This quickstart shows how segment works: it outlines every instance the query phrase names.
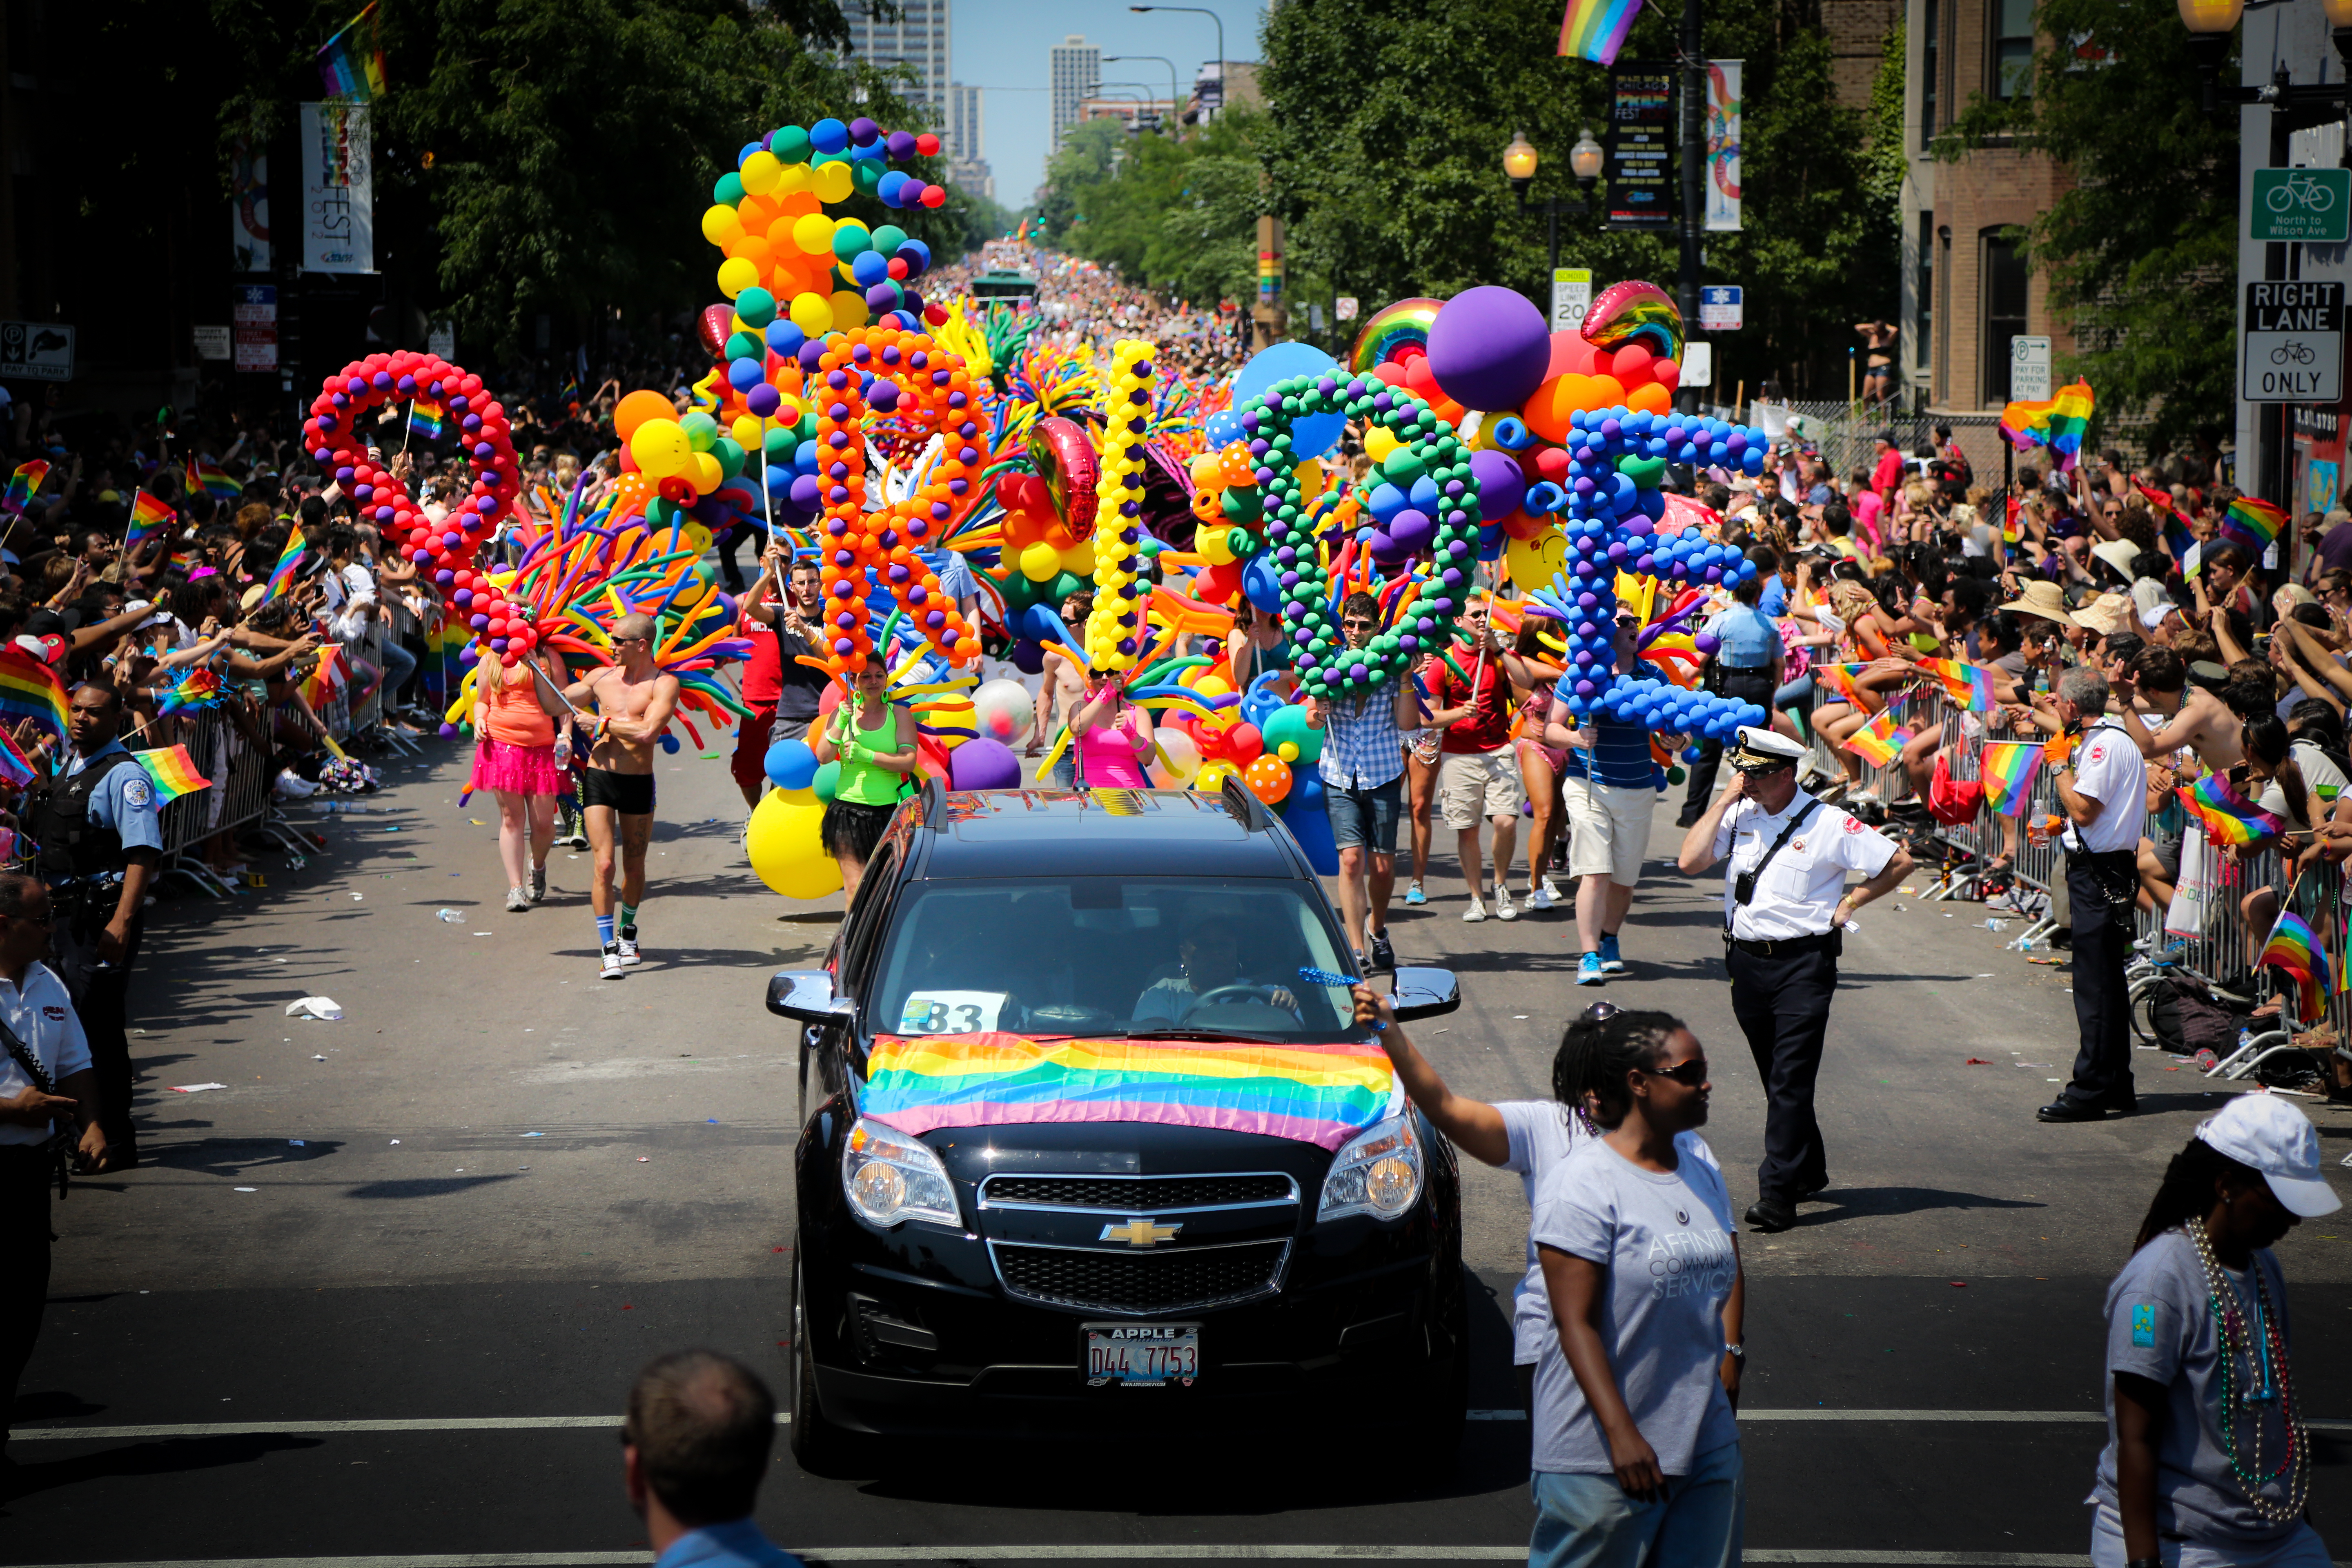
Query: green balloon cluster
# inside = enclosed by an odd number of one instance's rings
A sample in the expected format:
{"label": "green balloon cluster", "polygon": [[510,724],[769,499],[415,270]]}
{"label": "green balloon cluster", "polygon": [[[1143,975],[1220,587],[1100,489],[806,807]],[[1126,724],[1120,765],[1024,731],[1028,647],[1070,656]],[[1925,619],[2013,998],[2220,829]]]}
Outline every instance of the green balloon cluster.
{"label": "green balloon cluster", "polygon": [[[1296,674],[1301,689],[1325,701],[1389,689],[1422,649],[1446,647],[1476,563],[1481,516],[1470,449],[1423,400],[1374,378],[1333,374],[1280,381],[1244,408],[1241,423],[1261,452],[1266,544],[1281,587],[1284,628],[1297,653]],[[1426,528],[1412,552],[1429,561],[1429,574],[1414,602],[1363,649],[1349,649],[1329,598],[1330,579],[1304,516],[1290,429],[1301,418],[1335,410],[1383,426],[1402,443],[1381,464],[1381,479],[1414,498],[1419,523]]]}

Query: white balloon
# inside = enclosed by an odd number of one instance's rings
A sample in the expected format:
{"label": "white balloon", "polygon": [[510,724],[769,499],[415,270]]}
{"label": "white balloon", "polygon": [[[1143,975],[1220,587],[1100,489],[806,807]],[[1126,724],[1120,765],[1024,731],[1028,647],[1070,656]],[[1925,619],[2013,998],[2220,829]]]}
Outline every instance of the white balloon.
{"label": "white balloon", "polygon": [[979,734],[1013,748],[1024,744],[1034,724],[1034,698],[1018,680],[1000,679],[982,683],[971,694]]}

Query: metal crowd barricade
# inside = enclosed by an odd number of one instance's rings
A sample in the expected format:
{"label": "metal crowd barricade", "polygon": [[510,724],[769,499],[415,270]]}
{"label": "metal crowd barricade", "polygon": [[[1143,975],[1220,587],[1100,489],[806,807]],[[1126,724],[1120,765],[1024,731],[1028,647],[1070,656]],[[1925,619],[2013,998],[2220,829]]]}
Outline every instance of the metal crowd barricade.
{"label": "metal crowd barricade", "polygon": [[192,716],[184,738],[169,743],[184,744],[198,773],[208,780],[211,787],[184,794],[166,804],[159,815],[163,841],[159,876],[183,878],[208,894],[223,896],[233,890],[202,857],[202,847],[215,835],[252,828],[273,839],[289,854],[301,855],[307,848],[275,811],[270,793],[269,753],[255,746],[226,705],[236,702],[266,737],[267,717],[249,696],[237,695]]}

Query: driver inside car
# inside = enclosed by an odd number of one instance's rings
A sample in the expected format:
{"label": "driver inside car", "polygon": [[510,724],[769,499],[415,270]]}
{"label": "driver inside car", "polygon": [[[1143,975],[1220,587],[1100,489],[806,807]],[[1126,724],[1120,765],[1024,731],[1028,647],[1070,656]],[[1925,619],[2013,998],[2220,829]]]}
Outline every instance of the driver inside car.
{"label": "driver inside car", "polygon": [[1181,1024],[1194,1009],[1213,996],[1213,1005],[1237,1002],[1256,1003],[1297,1013],[1297,996],[1283,984],[1258,981],[1242,972],[1239,942],[1232,911],[1197,904],[1186,910],[1180,929],[1178,973],[1157,980],[1141,994],[1131,1020],[1139,1027],[1163,1027]]}

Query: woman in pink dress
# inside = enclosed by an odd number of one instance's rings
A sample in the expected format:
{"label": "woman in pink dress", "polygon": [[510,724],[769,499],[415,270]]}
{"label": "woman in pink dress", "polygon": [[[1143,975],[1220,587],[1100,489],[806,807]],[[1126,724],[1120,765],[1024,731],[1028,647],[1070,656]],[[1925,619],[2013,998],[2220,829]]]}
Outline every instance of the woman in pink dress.
{"label": "woman in pink dress", "polygon": [[1153,728],[1148,710],[1125,700],[1123,687],[1126,675],[1117,672],[1105,676],[1088,672],[1089,699],[1070,717],[1069,729],[1077,752],[1076,782],[1081,788],[1151,788],[1142,763],[1156,750]]}

